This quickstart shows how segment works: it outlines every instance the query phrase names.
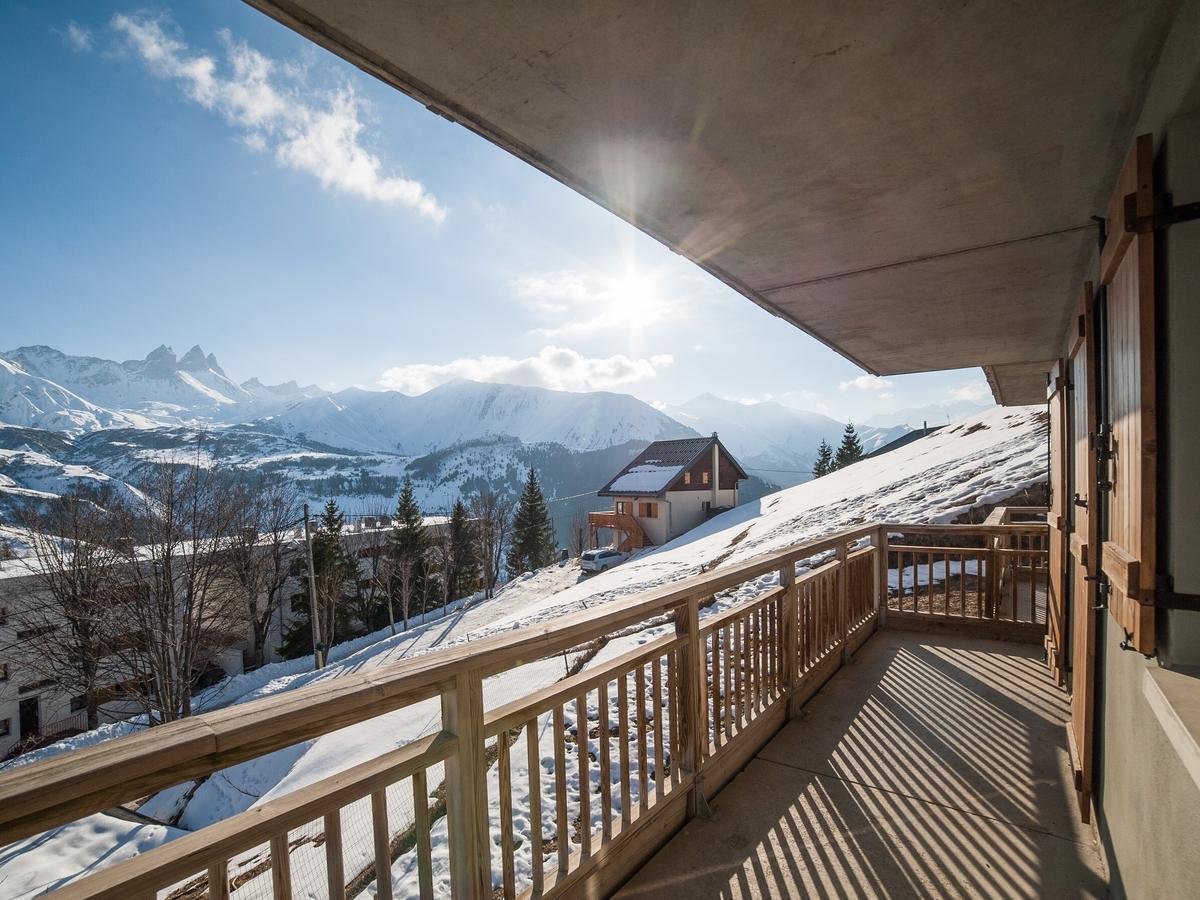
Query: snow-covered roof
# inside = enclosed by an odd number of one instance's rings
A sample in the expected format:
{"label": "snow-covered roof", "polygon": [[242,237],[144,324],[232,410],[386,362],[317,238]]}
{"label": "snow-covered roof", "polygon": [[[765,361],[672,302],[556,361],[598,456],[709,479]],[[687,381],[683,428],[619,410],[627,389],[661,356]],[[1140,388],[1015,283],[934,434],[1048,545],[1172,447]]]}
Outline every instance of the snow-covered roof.
{"label": "snow-covered roof", "polygon": [[679,465],[663,465],[656,460],[629,468],[611,482],[606,492],[657,493],[664,490],[684,468]]}
{"label": "snow-covered roof", "polygon": [[726,460],[732,464],[741,479],[749,477],[715,435],[707,437],[657,441],[651,443],[598,492],[598,496],[627,495],[652,496],[664,493],[681,475],[708,452],[715,442]]}

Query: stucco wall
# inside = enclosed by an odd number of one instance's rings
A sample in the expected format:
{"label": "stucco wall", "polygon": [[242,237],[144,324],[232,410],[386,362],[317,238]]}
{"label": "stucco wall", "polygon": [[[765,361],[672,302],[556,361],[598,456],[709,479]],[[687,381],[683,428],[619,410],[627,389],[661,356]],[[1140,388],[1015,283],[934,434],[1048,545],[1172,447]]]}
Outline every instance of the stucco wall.
{"label": "stucco wall", "polygon": [[1200,870],[1200,788],[1189,774],[1144,694],[1145,669],[1159,664],[1136,653],[1119,649],[1123,634],[1111,616],[1105,615],[1103,639],[1103,695],[1098,697],[1100,735],[1099,782],[1096,798],[1097,824],[1109,866],[1111,896],[1137,898],[1179,898],[1198,895],[1197,874]]}

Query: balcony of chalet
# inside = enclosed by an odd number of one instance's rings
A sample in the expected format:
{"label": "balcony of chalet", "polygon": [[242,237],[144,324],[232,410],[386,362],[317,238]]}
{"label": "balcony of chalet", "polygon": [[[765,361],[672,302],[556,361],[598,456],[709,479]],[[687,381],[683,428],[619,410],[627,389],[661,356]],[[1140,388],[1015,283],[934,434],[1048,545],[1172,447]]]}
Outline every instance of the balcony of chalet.
{"label": "balcony of chalet", "polygon": [[[1068,700],[1042,658],[1047,614],[1047,529],[1042,511],[999,509],[982,525],[867,524],[545,623],[361,673],[149,730],[0,775],[0,841],[11,842],[105,810],[398,710],[427,707],[435,727],[411,742],[129,859],[58,887],[58,897],[455,897],[696,896],[1052,896],[1105,894],[1105,873],[1078,809],[1066,735]],[[537,683],[536,664],[600,646],[570,673]],[[751,583],[760,589],[748,599],[729,603],[730,591]]]}

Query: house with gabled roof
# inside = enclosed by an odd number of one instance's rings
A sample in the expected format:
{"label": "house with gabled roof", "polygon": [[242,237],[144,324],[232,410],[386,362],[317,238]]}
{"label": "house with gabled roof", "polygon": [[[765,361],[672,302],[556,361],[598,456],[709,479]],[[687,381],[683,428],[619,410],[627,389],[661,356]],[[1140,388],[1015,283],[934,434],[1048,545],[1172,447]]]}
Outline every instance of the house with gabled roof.
{"label": "house with gabled roof", "polygon": [[655,441],[638,454],[598,492],[598,496],[613,498],[613,510],[588,513],[590,544],[597,547],[598,532],[607,528],[613,532],[612,545],[623,552],[663,544],[693,528],[715,513],[738,505],[738,483],[748,478],[747,473],[721,443],[716,432],[709,437]]}

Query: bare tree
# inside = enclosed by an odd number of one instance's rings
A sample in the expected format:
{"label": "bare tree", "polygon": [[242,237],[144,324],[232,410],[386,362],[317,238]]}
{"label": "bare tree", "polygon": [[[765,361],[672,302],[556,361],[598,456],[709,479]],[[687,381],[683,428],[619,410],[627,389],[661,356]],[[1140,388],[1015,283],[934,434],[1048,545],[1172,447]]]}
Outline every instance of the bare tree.
{"label": "bare tree", "polygon": [[9,614],[20,641],[12,648],[23,669],[81,699],[88,729],[98,728],[100,708],[106,687],[125,680],[120,663],[105,651],[113,636],[107,630],[117,575],[118,554],[111,540],[111,527],[105,512],[78,492],[51,503],[47,508],[28,511],[24,518],[32,551],[29,568],[39,589],[23,598]]}
{"label": "bare tree", "polygon": [[[362,543],[356,555],[365,562],[365,579],[361,579],[356,593],[358,616],[363,626],[368,632],[374,630],[377,612],[381,603],[386,605],[391,633],[395,635],[395,622],[390,593],[392,574],[388,550],[390,541],[389,531],[384,528],[364,529]],[[383,515],[367,517],[376,522],[383,520]]]}
{"label": "bare tree", "polygon": [[429,552],[438,574],[442,604],[443,616],[447,611],[451,591],[457,579],[455,573],[457,548],[451,528],[452,513],[448,511],[439,515],[445,520],[431,528],[431,543]]}
{"label": "bare tree", "polygon": [[572,557],[579,557],[588,547],[588,524],[587,511],[580,509],[574,515],[570,523],[569,546]]}
{"label": "bare tree", "polygon": [[228,545],[228,563],[230,576],[241,590],[246,616],[250,624],[252,667],[263,666],[271,622],[285,599],[284,589],[294,565],[294,557],[303,549],[295,544],[294,531],[300,508],[299,492],[294,483],[282,480],[265,481],[243,476],[234,488],[237,494],[231,510],[232,532]]}
{"label": "bare tree", "polygon": [[414,561],[409,556],[398,556],[392,561],[400,595],[402,616],[403,620],[403,630],[408,631],[413,588]]}
{"label": "bare tree", "polygon": [[122,642],[122,656],[139,675],[130,685],[130,693],[142,702],[153,722],[168,722],[192,714],[192,684],[220,651],[244,638],[246,625],[243,589],[229,575],[229,551],[243,516],[238,508],[244,498],[228,488],[218,471],[202,464],[197,444],[197,458],[187,465],[165,460],[154,464],[134,497],[122,504],[124,532],[129,536],[123,547],[128,583],[119,603],[120,620],[130,639]]}
{"label": "bare tree", "polygon": [[475,522],[475,534],[479,549],[479,559],[483,574],[485,597],[492,597],[499,577],[512,527],[513,499],[507,494],[486,490],[473,495],[468,503],[470,515]]}

